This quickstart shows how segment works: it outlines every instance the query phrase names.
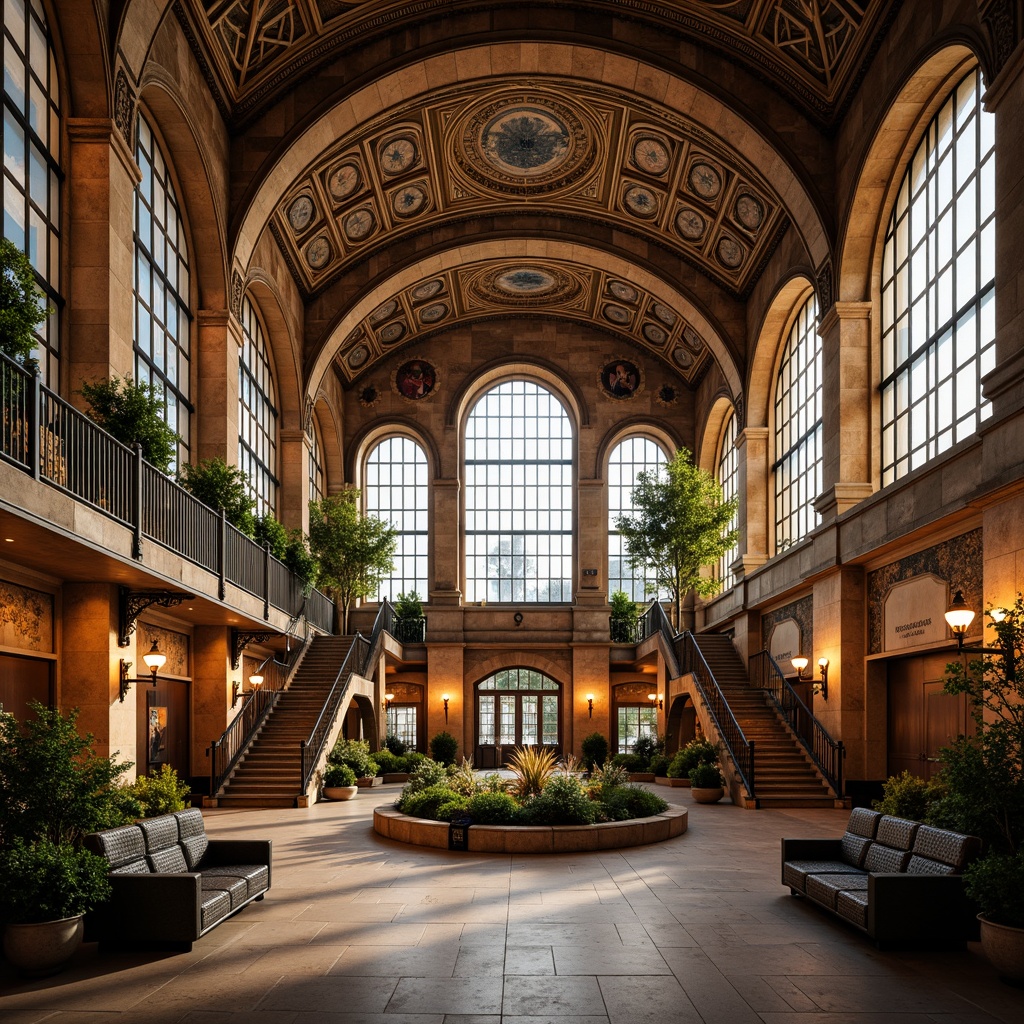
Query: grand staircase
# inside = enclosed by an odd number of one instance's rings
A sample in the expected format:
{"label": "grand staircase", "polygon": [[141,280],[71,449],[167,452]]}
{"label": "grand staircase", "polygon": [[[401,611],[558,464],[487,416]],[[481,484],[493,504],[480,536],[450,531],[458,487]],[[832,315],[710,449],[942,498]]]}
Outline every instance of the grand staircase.
{"label": "grand staircase", "polygon": [[314,638],[290,684],[283,690],[263,726],[225,784],[217,800],[219,807],[294,807],[302,794],[300,742],[309,737],[353,641],[351,636],[319,636]]}
{"label": "grand staircase", "polygon": [[751,686],[742,660],[728,635],[707,633],[694,636],[695,640],[744,734],[755,746],[755,787],[758,806],[764,808],[799,807],[836,807],[836,796],[822,777],[803,747],[769,703],[764,691]]}

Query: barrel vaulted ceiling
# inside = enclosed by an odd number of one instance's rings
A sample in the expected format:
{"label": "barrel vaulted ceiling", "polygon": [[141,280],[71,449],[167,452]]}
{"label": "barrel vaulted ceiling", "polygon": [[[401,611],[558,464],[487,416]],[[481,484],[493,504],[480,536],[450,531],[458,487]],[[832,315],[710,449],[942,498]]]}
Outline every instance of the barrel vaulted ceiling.
{"label": "barrel vaulted ceiling", "polygon": [[[790,223],[790,212],[764,167],[699,110],[685,113],[597,76],[544,74],[494,74],[391,98],[344,133],[326,133],[317,153],[306,152],[278,182],[267,224],[306,300],[352,293],[349,280],[376,296],[356,322],[349,309],[336,309],[330,346],[341,380],[354,385],[388,354],[463,322],[497,317],[542,315],[577,321],[624,339],[662,359],[691,387],[722,349],[721,340],[704,338],[709,322],[694,310],[710,306],[695,294],[669,302],[665,290],[643,286],[653,262],[695,268],[707,286],[736,302],[748,295]],[[764,83],[811,123],[826,128],[855,84],[898,0],[693,0],[493,1],[175,0],[174,8],[234,133],[243,133],[309,83],[318,69],[341,67],[363,42],[392,38],[390,69],[437,50],[437,38],[451,51],[470,44],[462,34],[444,40],[444,19],[459,15],[475,28],[470,43],[530,37],[534,17],[576,17],[560,40],[613,51],[620,20],[670,35],[679,46],[705,47]],[[387,287],[393,253],[458,245],[461,232],[470,240],[483,224],[495,239],[604,241],[619,258],[620,269],[563,258],[512,258],[497,251],[485,259],[444,260],[441,268]],[[363,68],[349,86],[332,70],[321,109],[372,82],[375,73]],[[297,131],[309,132],[316,107]]]}

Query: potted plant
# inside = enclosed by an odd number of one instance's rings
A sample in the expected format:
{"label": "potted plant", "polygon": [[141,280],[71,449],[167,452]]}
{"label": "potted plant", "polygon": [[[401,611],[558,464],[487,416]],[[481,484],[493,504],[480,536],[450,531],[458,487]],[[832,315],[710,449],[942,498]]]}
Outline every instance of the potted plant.
{"label": "potted plant", "polygon": [[421,600],[416,591],[412,590],[407,593],[398,594],[393,606],[395,614],[395,638],[404,643],[422,643],[425,638],[425,621]]}
{"label": "potted plant", "polygon": [[370,755],[369,741],[339,739],[328,757],[328,765],[345,765],[351,769],[355,777],[355,784],[361,788],[368,788],[381,783],[382,779],[377,776],[378,764]]}
{"label": "potted plant", "polygon": [[693,739],[677,752],[668,768],[668,777],[672,787],[690,787],[690,772],[697,765],[703,763],[717,763],[717,750],[711,742],[701,739]]}
{"label": "potted plant", "polygon": [[966,894],[978,905],[982,949],[1001,977],[1015,983],[1024,982],[1024,850],[1013,854],[992,853],[969,865],[964,872]]}
{"label": "potted plant", "polygon": [[327,764],[323,774],[323,796],[329,800],[336,801],[352,799],[358,791],[355,772],[346,764]]}
{"label": "potted plant", "polygon": [[724,795],[724,782],[718,764],[699,763],[690,770],[689,776],[692,796],[696,803],[717,803]]}
{"label": "potted plant", "polygon": [[609,621],[610,631],[610,638],[613,643],[637,643],[640,639],[638,635],[639,616],[635,602],[623,590],[616,590],[610,597],[611,613]]}
{"label": "potted plant", "polygon": [[84,915],[109,897],[111,889],[108,877],[109,865],[105,859],[72,844],[57,844],[43,837],[29,842],[19,838],[0,851],[0,875],[5,880],[0,892],[0,912],[7,922],[3,938],[4,953],[9,961],[23,973],[32,976],[44,976],[58,972],[72,956],[82,941]]}

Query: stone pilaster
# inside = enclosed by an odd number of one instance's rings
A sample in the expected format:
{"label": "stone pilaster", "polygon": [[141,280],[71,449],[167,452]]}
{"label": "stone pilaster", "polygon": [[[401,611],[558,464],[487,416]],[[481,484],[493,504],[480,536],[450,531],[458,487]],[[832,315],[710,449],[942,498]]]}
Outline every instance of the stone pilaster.
{"label": "stone pilaster", "polygon": [[[593,645],[575,645],[572,650],[573,667],[571,685],[567,686],[563,704],[563,725],[562,746],[564,752],[582,756],[581,742],[584,738],[595,731],[610,736],[610,702],[611,698],[609,657],[607,644]],[[592,693],[594,704],[592,717],[588,709],[587,693]]]}
{"label": "stone pilaster", "polygon": [[738,434],[736,442],[738,464],[737,471],[738,521],[740,525],[739,554],[732,566],[738,582],[748,573],[763,564],[768,559],[768,510],[769,506],[768,483],[768,429],[764,427],[746,427]]}
{"label": "stone pilaster", "polygon": [[[603,480],[588,479],[578,481],[578,504],[577,561],[579,576],[576,582],[576,600],[578,604],[606,604],[608,597],[607,573],[608,565],[607,545],[608,541],[608,523],[607,488]],[[597,570],[593,575],[589,570]]]}
{"label": "stone pilaster", "polygon": [[[426,735],[428,740],[441,731],[448,731],[460,741],[459,755],[473,756],[475,738],[473,732],[475,718],[473,704],[472,682],[464,680],[464,644],[427,644],[428,685],[425,694]],[[449,698],[448,709],[446,721],[443,697],[446,693]]]}
{"label": "stone pilaster", "polygon": [[230,628],[223,626],[196,626],[193,635],[191,700],[192,706],[192,721],[190,759],[192,775],[209,777],[211,767],[209,758],[205,752],[212,742],[221,737],[233,713],[231,702],[231,683],[232,677],[244,683],[242,670],[231,671],[231,659]]}
{"label": "stone pilaster", "polygon": [[277,517],[286,527],[308,531],[309,473],[310,445],[308,435],[301,429],[280,429],[278,433],[278,461],[277,472],[279,483]]}
{"label": "stone pilaster", "polygon": [[220,456],[230,466],[237,465],[238,453],[239,352],[244,341],[241,326],[228,310],[200,310],[197,317],[197,337],[193,352],[197,369],[193,458],[198,461]]}
{"label": "stone pilaster", "polygon": [[433,503],[430,528],[430,562],[433,572],[430,603],[459,604],[462,598],[461,583],[463,572],[461,557],[462,548],[461,544],[460,483],[457,479],[434,479],[432,486]]}

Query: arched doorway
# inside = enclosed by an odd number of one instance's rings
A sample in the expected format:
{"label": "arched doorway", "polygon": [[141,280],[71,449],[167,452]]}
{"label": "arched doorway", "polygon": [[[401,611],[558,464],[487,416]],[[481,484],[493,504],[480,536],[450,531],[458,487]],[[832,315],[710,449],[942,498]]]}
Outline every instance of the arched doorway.
{"label": "arched doorway", "polygon": [[696,738],[699,726],[696,717],[696,710],[691,702],[688,694],[681,694],[672,699],[668,712],[666,724],[665,743],[665,754],[670,757],[692,740]]}
{"label": "arched doorway", "polygon": [[545,746],[560,754],[561,718],[561,685],[537,670],[526,668],[501,669],[475,686],[476,724],[475,764],[481,768],[497,768],[503,765],[508,754],[517,746]]}

